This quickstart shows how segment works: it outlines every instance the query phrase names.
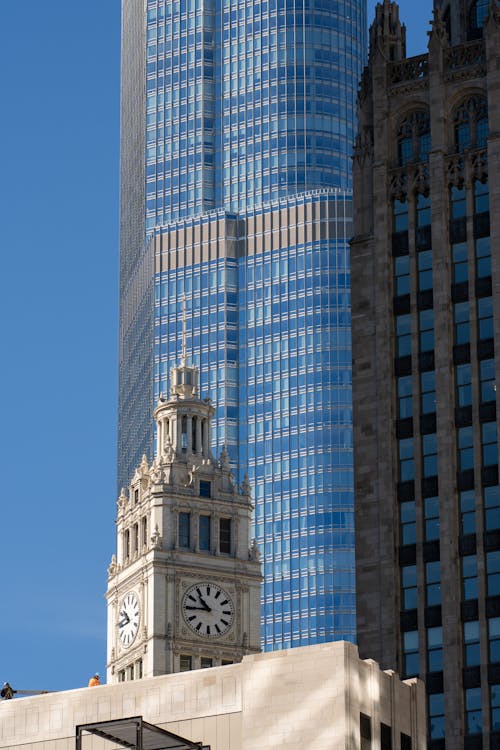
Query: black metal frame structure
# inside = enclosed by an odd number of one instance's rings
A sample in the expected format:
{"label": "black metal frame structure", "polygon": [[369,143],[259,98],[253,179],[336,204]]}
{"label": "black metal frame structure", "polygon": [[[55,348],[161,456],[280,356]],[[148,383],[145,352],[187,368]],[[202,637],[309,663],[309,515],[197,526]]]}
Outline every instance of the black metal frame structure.
{"label": "black metal frame structure", "polygon": [[191,741],[143,720],[142,716],[90,723],[76,726],[76,750],[82,750],[82,741],[84,733],[94,735],[108,741],[133,750],[210,750],[210,746],[205,746],[200,742]]}

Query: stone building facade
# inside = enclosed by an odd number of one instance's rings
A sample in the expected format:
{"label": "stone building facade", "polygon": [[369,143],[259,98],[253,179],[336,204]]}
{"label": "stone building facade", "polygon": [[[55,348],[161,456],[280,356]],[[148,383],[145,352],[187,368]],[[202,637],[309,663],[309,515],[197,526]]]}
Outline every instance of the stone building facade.
{"label": "stone building facade", "polygon": [[[305,750],[368,750],[373,747],[412,750],[425,750],[425,694],[422,682],[414,679],[403,682],[393,672],[381,672],[376,662],[360,660],[355,646],[345,641],[247,656],[239,664],[107,685],[0,702],[0,750],[74,750],[76,726],[138,716],[150,723],[215,750]],[[113,744],[90,735],[83,735],[81,750],[104,750],[112,748]]]}
{"label": "stone building facade", "polygon": [[261,563],[256,543],[250,542],[250,525],[253,506],[248,481],[244,481],[240,489],[235,485],[226,450],[215,460],[210,442],[213,407],[209,399],[201,399],[198,390],[198,369],[186,363],[185,336],[181,364],[172,370],[170,397],[161,396],[155,411],[157,439],[156,456],[150,467],[145,457],[135,473],[128,491],[123,490],[118,499],[117,522],[117,549],[108,571],[108,682],[116,682],[232,663],[241,660],[243,655],[260,651],[260,605]]}
{"label": "stone building facade", "polygon": [[370,53],[359,94],[359,126],[354,161],[354,238],[351,244],[358,641],[361,655],[375,658],[385,668],[394,668],[403,676],[420,675],[427,682],[430,746],[434,749],[500,747],[500,498],[498,482],[498,436],[496,373],[500,364],[500,14],[496,3],[445,1],[434,9],[427,54],[406,58],[404,28],[399,21],[397,4],[386,1],[378,6],[370,32]]}

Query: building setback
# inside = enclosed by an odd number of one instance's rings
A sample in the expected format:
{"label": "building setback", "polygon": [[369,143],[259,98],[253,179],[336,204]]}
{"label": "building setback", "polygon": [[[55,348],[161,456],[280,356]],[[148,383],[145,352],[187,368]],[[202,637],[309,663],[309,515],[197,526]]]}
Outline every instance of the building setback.
{"label": "building setback", "polygon": [[119,488],[128,486],[143,453],[150,462],[154,454],[153,408],[161,394],[170,392],[169,373],[181,354],[182,307],[186,306],[187,352],[201,373],[200,389],[215,405],[212,442],[217,455],[224,445],[239,483],[247,472],[255,502],[255,535],[262,554],[264,574],[262,632],[263,649],[275,649],[355,636],[349,257],[347,239],[352,233],[350,160],[355,128],[355,99],[364,55],[365,13],[363,0],[309,0],[305,5],[294,0],[272,0],[250,3],[239,0],[123,0],[119,436]]}
{"label": "building setback", "polygon": [[378,5],[370,33],[369,63],[362,78],[359,100],[359,127],[354,164],[354,237],[352,244],[353,389],[356,517],[358,641],[361,655],[373,658],[404,676],[419,675],[427,682],[430,748],[500,748],[500,511],[496,375],[499,367],[500,325],[500,18],[497,4],[450,2],[435,7],[427,54],[406,58],[405,35],[395,2]]}

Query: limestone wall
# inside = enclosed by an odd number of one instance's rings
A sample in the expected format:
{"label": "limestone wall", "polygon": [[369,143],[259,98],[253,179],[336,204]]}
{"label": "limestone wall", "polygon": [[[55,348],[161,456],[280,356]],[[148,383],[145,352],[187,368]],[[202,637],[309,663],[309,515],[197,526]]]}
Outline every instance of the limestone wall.
{"label": "limestone wall", "polygon": [[[169,675],[96,688],[88,688],[0,702],[0,749],[5,750],[74,750],[76,725],[140,715],[147,721],[218,750],[268,750],[285,747],[289,750],[354,750],[360,748],[359,716],[361,711],[372,719],[373,748],[379,747],[380,721],[393,727],[393,749],[398,750],[401,731],[412,736],[414,750],[424,750],[426,732],[424,684],[414,680],[402,683],[394,673],[382,673],[375,662],[358,660],[356,647],[349,643],[338,642],[245,657],[240,664]],[[82,750],[110,749],[114,746],[86,734]]]}

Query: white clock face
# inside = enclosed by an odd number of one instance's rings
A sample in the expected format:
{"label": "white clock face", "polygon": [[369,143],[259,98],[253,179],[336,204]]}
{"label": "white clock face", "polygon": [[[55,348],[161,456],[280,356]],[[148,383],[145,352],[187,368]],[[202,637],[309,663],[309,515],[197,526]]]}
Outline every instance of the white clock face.
{"label": "white clock face", "polygon": [[135,592],[129,592],[124,597],[119,608],[118,619],[118,629],[120,641],[124,647],[130,646],[135,639],[138,631],[140,616],[139,601]]}
{"label": "white clock face", "polygon": [[234,619],[234,606],[229,594],[220,587],[211,583],[202,582],[191,586],[184,595],[182,602],[182,612],[187,625],[197,634],[204,637],[217,637],[226,633],[232,626]]}

